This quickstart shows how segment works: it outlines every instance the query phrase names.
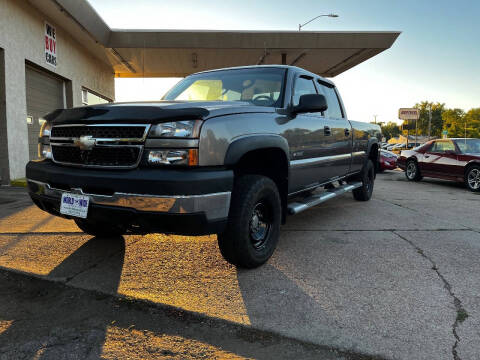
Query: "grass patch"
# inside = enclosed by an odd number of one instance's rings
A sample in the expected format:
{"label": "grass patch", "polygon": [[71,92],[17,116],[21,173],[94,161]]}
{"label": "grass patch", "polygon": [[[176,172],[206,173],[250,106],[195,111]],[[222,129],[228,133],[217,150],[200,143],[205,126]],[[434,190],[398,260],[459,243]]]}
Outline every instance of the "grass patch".
{"label": "grass patch", "polygon": [[469,315],[468,314],[464,309],[461,309],[457,311],[457,320],[460,324],[461,323],[467,319]]}
{"label": "grass patch", "polygon": [[10,182],[11,187],[12,186],[19,187],[27,187],[27,182],[26,178],[18,178],[20,179],[15,179]]}

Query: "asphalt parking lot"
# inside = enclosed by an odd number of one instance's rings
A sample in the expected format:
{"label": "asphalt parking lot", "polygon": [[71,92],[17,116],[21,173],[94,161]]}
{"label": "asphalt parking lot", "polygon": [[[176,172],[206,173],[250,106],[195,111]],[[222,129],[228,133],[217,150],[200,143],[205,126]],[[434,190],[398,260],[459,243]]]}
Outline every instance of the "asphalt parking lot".
{"label": "asphalt parking lot", "polygon": [[159,234],[108,239],[95,238],[80,233],[73,222],[52,217],[35,208],[22,189],[4,188],[0,189],[0,359],[117,358],[200,358],[425,359],[480,359],[480,245],[479,196],[469,192],[460,184],[427,179],[419,183],[408,183],[401,171],[378,174],[372,201],[365,203],[357,202],[348,194],[291,218],[283,228],[277,251],[267,265],[255,270],[238,270],[225,262],[218,251],[215,236],[184,237]]}

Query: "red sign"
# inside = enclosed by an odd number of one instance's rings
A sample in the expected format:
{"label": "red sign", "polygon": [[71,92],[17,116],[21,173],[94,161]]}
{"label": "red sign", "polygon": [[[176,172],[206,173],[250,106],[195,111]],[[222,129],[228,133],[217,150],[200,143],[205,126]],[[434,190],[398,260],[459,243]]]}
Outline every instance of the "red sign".
{"label": "red sign", "polygon": [[50,23],[45,22],[45,34],[44,38],[45,46],[45,57],[46,63],[56,68],[57,62],[57,47],[56,32],[56,28],[49,24]]}

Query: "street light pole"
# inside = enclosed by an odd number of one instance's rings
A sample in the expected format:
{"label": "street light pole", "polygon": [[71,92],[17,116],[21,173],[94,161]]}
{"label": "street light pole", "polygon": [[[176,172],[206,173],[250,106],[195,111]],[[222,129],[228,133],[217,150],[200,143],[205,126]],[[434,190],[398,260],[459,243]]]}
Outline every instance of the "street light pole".
{"label": "street light pole", "polygon": [[317,16],[313,18],[307,22],[303,24],[299,24],[298,31],[301,31],[302,27],[310,23],[318,18],[323,17],[329,17],[336,18],[340,16],[336,14],[323,14],[318,16]]}

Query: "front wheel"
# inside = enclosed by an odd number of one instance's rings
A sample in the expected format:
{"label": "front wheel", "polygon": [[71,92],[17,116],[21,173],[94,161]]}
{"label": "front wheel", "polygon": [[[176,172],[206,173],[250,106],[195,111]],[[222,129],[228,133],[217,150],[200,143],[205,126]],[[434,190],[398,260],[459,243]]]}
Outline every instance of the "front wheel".
{"label": "front wheel", "polygon": [[473,192],[480,192],[480,166],[476,165],[472,165],[467,171],[465,177],[465,183],[468,189]]}
{"label": "front wheel", "polygon": [[415,160],[411,159],[406,162],[406,168],[405,172],[406,178],[410,181],[420,181],[422,178],[418,164]]}
{"label": "front wheel", "polygon": [[370,200],[371,196],[372,196],[375,178],[375,173],[373,161],[369,160],[362,171],[361,176],[362,186],[358,188],[353,190],[353,196],[355,200],[360,201],[366,201]]}
{"label": "front wheel", "polygon": [[247,268],[255,268],[266,262],[272,255],[278,242],[281,219],[281,201],[277,186],[270,178],[258,175],[244,175],[236,180],[232,196],[230,211],[227,228],[222,234],[218,234],[218,244],[223,257],[229,262],[237,266]]}

